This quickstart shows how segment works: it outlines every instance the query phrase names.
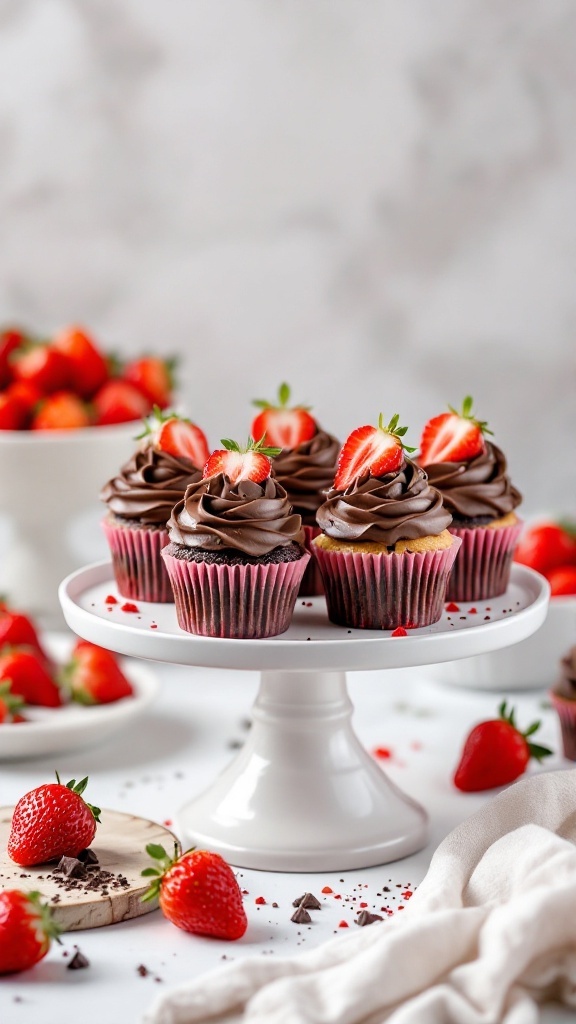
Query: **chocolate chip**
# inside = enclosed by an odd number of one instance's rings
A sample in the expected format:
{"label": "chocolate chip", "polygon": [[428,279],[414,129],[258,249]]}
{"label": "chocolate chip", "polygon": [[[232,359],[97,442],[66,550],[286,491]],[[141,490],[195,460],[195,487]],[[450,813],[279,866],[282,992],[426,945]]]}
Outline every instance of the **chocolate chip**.
{"label": "chocolate chip", "polygon": [[302,924],[310,924],[312,919],[310,915],[303,905],[301,904],[291,917],[290,919],[293,923]]}
{"label": "chocolate chip", "polygon": [[67,970],[73,970],[84,969],[90,966],[90,963],[87,957],[79,950],[77,950],[73,957],[67,965]]}
{"label": "chocolate chip", "polygon": [[383,917],[377,914],[370,913],[366,910],[362,910],[355,921],[356,924],[362,927],[369,925],[377,921],[383,920]]}
{"label": "chocolate chip", "polygon": [[312,893],[306,892],[304,895],[294,901],[292,905],[297,908],[301,906],[307,909],[312,909],[317,910],[321,909],[322,905],[320,902]]}

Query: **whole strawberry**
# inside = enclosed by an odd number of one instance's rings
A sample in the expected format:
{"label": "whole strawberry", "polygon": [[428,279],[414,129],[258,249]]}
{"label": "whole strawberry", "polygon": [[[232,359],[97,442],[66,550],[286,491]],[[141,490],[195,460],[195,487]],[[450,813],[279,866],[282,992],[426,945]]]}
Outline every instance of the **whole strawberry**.
{"label": "whole strawberry", "polygon": [[30,866],[58,859],[63,856],[75,856],[93,841],[96,830],[96,823],[100,821],[100,809],[85,802],[82,797],[88,781],[87,777],[77,783],[73,780],[63,786],[56,772],[57,783],[44,784],[27,793],[18,801],[13,814],[7,849],[12,860],[22,866]]}
{"label": "whole strawberry", "polygon": [[11,693],[10,682],[0,682],[0,725],[23,720],[20,712],[24,704],[22,698]]}
{"label": "whole strawberry", "polygon": [[31,967],[43,958],[49,950],[52,939],[58,939],[60,929],[53,920],[51,908],[40,901],[40,893],[15,890],[6,890],[0,893],[0,975],[22,971]]}
{"label": "whole strawberry", "polygon": [[123,698],[132,696],[134,692],[132,685],[121,670],[112,653],[87,641],[79,641],[74,648],[70,662],[63,669],[61,675],[63,685],[69,689],[71,699],[84,705],[105,704],[114,702]]}
{"label": "whole strawberry", "polygon": [[247,920],[238,883],[230,867],[220,855],[212,852],[192,849],[178,857],[178,850],[175,845],[174,857],[170,858],[163,847],[157,844],[149,844],[146,848],[147,853],[157,862],[157,866],[145,869],[141,874],[155,878],[143,899],[150,900],[158,897],[161,910],[170,921],[187,932],[229,940],[239,939],[246,932]]}
{"label": "whole strawberry", "polygon": [[523,774],[531,758],[541,761],[552,753],[550,749],[530,742],[528,738],[534,734],[540,726],[540,721],[534,723],[523,733],[517,728],[514,717],[514,709],[508,710],[505,700],[499,707],[499,717],[479,724],[473,728],[466,740],[459,764],[454,775],[454,784],[460,790],[470,792],[490,789],[508,784]]}

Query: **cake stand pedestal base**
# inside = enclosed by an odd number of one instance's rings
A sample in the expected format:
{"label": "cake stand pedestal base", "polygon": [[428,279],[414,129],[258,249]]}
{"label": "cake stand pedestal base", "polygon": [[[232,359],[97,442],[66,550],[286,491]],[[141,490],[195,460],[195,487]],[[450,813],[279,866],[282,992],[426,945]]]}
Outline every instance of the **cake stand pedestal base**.
{"label": "cake stand pedestal base", "polygon": [[427,839],[427,815],[421,807],[398,790],[359,742],[351,723],[353,707],[348,696],[345,672],[263,671],[259,691],[253,710],[253,725],[243,750],[204,793],[184,807],[177,818],[185,849],[189,845],[212,849],[236,866],[268,870],[303,872],[352,869],[382,864],[412,854],[424,846]]}

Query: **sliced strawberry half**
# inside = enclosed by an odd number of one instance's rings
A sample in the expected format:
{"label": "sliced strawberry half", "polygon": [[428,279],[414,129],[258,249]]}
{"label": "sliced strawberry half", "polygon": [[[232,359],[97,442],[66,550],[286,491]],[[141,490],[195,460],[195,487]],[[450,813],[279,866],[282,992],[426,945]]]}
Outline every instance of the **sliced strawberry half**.
{"label": "sliced strawberry half", "polygon": [[163,413],[159,407],[155,406],[151,417],[146,421],[144,431],[138,436],[138,440],[144,438],[157,449],[180,458],[187,458],[198,468],[202,468],[210,457],[210,452],[206,437],[202,430],[189,419],[181,417],[174,413]]}
{"label": "sliced strawberry half", "polygon": [[248,440],[246,447],[242,448],[234,441],[230,439],[222,439],[221,443],[225,448],[213,452],[208,459],[204,468],[203,476],[208,477],[222,472],[233,484],[243,479],[249,479],[256,483],[260,483],[270,475],[272,463],[271,459],[278,455],[281,449],[276,447],[264,446],[264,437],[258,441]]}
{"label": "sliced strawberry half", "polygon": [[338,490],[345,490],[368,472],[375,477],[380,477],[399,468],[402,463],[404,451],[411,453],[416,449],[405,446],[402,439],[408,428],[398,426],[399,414],[393,416],[388,426],[384,426],[382,413],[377,426],[367,425],[356,428],[347,438],[339,454],[334,486]]}
{"label": "sliced strawberry half", "polygon": [[265,400],[254,400],[253,404],[262,410],[252,422],[251,433],[254,438],[260,438],[265,437],[266,443],[281,448],[294,449],[304,442],[314,437],[318,430],[317,423],[311,415],[308,408],[301,405],[289,406],[290,396],[290,386],[286,383],[282,383],[278,390],[278,404],[275,405]]}
{"label": "sliced strawberry half", "polygon": [[486,422],[477,420],[472,414],[473,399],[470,395],[464,399],[461,413],[449,406],[449,412],[441,414],[429,420],[424,427],[421,440],[419,461],[422,467],[434,463],[467,461],[482,453],[485,449],[484,434],[493,434],[488,428]]}

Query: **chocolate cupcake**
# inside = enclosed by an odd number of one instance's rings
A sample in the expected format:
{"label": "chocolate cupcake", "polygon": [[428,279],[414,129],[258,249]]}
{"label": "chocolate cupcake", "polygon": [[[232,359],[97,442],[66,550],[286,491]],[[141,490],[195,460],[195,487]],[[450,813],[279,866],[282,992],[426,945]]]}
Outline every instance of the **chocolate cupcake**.
{"label": "chocolate cupcake", "polygon": [[[461,541],[448,532],[451,516],[444,507],[439,493],[429,485],[426,473],[404,454],[402,440],[404,428],[398,428],[395,416],[387,428],[361,427],[352,433],[342,448],[334,487],[318,510],[317,521],[323,533],[312,542],[312,549],[323,576],[329,616],[332,622],[351,627],[370,629],[414,628],[431,624],[441,617],[449,576]],[[379,448],[383,449],[384,457],[379,457]]]}
{"label": "chocolate cupcake", "polygon": [[[213,453],[206,466],[207,476],[191,484],[173,510],[168,525],[170,544],[161,552],[173,587],[179,625],[186,631],[205,636],[243,638],[267,637],[284,632],[288,627],[303,573],[310,557],[303,545],[304,535],[300,515],[293,512],[285,490],[270,474],[271,462],[261,445]],[[254,452],[267,462],[267,466],[254,466],[252,459]],[[229,454],[247,457],[244,468],[238,460],[226,458]]]}
{"label": "chocolate cupcake", "polygon": [[121,595],[134,600],[162,602],[173,602],[172,588],[160,553],[169,540],[166,523],[176,502],[181,499],[188,486],[201,478],[201,469],[209,455],[206,439],[197,426],[176,416],[158,414],[147,423],[138,448],[116,476],[106,483],[99,496],[109,509],[102,525],[110,548],[116,584]]}
{"label": "chocolate cupcake", "polygon": [[461,415],[452,410],[429,421],[423,431],[419,462],[425,469],[431,484],[440,491],[445,506],[452,516],[451,533],[463,541],[455,563],[448,589],[447,598],[452,601],[475,601],[497,596],[505,591],[508,585],[514,552],[523,525],[514,511],[523,499],[508,477],[505,454],[484,436],[488,431],[485,423],[476,420],[471,416],[472,398],[466,398]]}
{"label": "chocolate cupcake", "polygon": [[[320,532],[316,519],[316,513],[333,481],[340,445],[338,440],[319,426],[307,406],[289,406],[291,388],[285,383],[279,386],[277,406],[261,400],[255,402],[262,410],[254,420],[251,429],[252,436],[257,439],[265,435],[266,443],[274,445],[281,449],[273,464],[273,473],[285,489],[295,512],[302,517],[306,549],[311,550],[311,542]],[[304,574],[299,591],[300,596],[315,596],[323,593],[322,577],[315,562],[311,559]]]}
{"label": "chocolate cupcake", "polygon": [[549,693],[550,699],[558,714],[560,722],[564,756],[569,760],[576,761],[576,646],[573,646],[561,660],[559,676],[557,683]]}

